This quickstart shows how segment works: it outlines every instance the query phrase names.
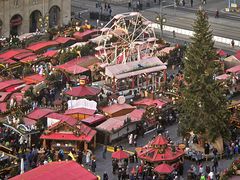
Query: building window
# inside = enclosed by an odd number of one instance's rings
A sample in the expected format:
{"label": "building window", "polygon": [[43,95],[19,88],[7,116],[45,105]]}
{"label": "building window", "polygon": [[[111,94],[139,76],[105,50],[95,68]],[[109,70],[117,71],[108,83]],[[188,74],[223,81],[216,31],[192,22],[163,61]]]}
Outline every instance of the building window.
{"label": "building window", "polygon": [[38,0],[32,0],[33,5],[38,4]]}
{"label": "building window", "polygon": [[14,0],[14,6],[17,7],[19,6],[19,1],[18,0]]}

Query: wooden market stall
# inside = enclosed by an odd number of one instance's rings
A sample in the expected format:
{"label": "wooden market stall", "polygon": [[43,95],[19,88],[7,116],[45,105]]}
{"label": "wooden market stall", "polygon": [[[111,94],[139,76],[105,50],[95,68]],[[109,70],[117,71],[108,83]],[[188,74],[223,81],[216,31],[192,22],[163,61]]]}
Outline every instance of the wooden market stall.
{"label": "wooden market stall", "polygon": [[157,57],[151,57],[149,58],[143,59],[139,61],[128,62],[126,63],[113,65],[111,66],[107,66],[105,69],[105,85],[113,92],[118,92],[126,90],[132,90],[140,88],[138,87],[145,88],[146,88],[150,86],[155,87],[155,88],[159,86],[162,80],[166,78],[166,70],[167,68],[165,64],[160,61]]}
{"label": "wooden market stall", "polygon": [[53,114],[48,115],[48,128],[43,135],[39,138],[43,140],[43,147],[46,148],[52,149],[57,149],[61,148],[67,152],[71,151],[72,147],[76,150],[81,150],[81,151],[89,149],[94,149],[96,146],[96,131],[92,129],[86,125],[71,117],[61,114],[55,113],[51,113]]}
{"label": "wooden market stall", "polygon": [[137,124],[141,122],[143,114],[145,111],[141,109],[136,109],[132,111],[132,112],[122,116],[112,117],[108,119],[96,127],[96,128],[98,131],[97,141],[101,143],[103,143],[107,144],[120,139],[121,138],[125,137],[129,134],[137,130]]}

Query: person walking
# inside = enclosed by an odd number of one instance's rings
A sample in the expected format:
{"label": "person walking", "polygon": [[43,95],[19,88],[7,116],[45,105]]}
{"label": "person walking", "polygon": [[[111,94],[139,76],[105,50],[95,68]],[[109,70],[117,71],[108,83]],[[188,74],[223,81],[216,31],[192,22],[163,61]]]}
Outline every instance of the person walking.
{"label": "person walking", "polygon": [[232,38],[231,44],[234,49],[235,43],[233,39]]}
{"label": "person walking", "polygon": [[216,11],[215,18],[219,18],[219,10],[217,9]]}
{"label": "person walking", "polygon": [[193,0],[190,0],[190,4],[192,8],[193,6]]}
{"label": "person walking", "polygon": [[103,176],[103,180],[108,180],[108,176],[107,172],[104,172]]}
{"label": "person walking", "polygon": [[91,152],[89,151],[87,151],[86,156],[86,164],[89,165],[91,156]]}
{"label": "person walking", "polygon": [[103,159],[106,159],[107,147],[105,144],[103,147],[103,152],[102,153]]}
{"label": "person walking", "polygon": [[96,160],[94,158],[92,161],[91,168],[92,172],[95,172],[96,166]]}

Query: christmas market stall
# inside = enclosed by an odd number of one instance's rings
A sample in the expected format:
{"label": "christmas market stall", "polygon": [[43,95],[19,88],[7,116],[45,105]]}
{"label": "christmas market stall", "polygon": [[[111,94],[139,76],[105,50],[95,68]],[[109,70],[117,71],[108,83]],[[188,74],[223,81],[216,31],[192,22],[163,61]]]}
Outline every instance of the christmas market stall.
{"label": "christmas market stall", "polygon": [[137,133],[136,131],[138,126],[141,122],[143,113],[144,113],[144,110],[134,109],[131,113],[121,116],[113,117],[108,119],[104,122],[96,127],[96,128],[98,131],[97,141],[105,144],[110,143],[119,139],[122,138],[126,137],[129,134],[134,132]]}
{"label": "christmas market stall", "polygon": [[86,30],[82,32],[75,32],[73,35],[73,37],[77,39],[79,41],[87,41],[92,38],[92,36],[96,35],[96,33],[97,35],[99,31],[95,29],[90,29],[92,30]]}
{"label": "christmas market stall", "polygon": [[14,177],[10,179],[13,180],[32,180],[34,176],[34,178],[36,180],[51,179],[66,180],[64,179],[73,180],[79,179],[94,180],[98,180],[97,176],[96,176],[75,161],[62,161],[60,162],[52,162],[45,165],[43,165],[29,171]]}
{"label": "christmas market stall", "polygon": [[51,114],[51,113],[55,112],[54,110],[45,108],[37,108],[35,109],[26,115],[27,118],[33,120],[37,121],[35,122],[38,123],[38,127],[41,128],[47,127],[47,115]]}
{"label": "christmas market stall", "polygon": [[135,61],[126,63],[113,65],[111,66],[107,66],[105,69],[105,82],[106,88],[110,90],[112,92],[122,92],[132,90],[132,92],[139,89],[139,87],[143,88],[148,89],[148,87],[156,88],[159,87],[161,82],[166,74],[166,70],[167,68],[165,64],[160,61],[157,57],[153,57],[149,58],[143,59],[139,61]]}
{"label": "christmas market stall", "polygon": [[109,105],[111,106],[104,107],[100,110],[102,110],[104,114],[105,115],[109,117],[113,117],[122,116],[132,112],[135,108],[135,107],[125,103],[121,104],[117,103],[118,104]]}
{"label": "christmas market stall", "polygon": [[95,127],[99,125],[105,121],[106,119],[106,117],[104,115],[100,114],[95,114],[93,115],[88,117],[84,119],[83,118],[81,122],[82,122],[87,125],[93,127]]}
{"label": "christmas market stall", "polygon": [[25,49],[27,49],[32,51],[38,54],[40,54],[50,49],[54,49],[59,48],[57,47],[61,44],[59,42],[55,41],[41,41],[43,42],[39,42],[32,44]]}
{"label": "christmas market stall", "polygon": [[137,153],[138,157],[139,158],[145,162],[147,162],[152,164],[155,166],[162,163],[172,164],[177,163],[180,159],[180,158],[184,156],[184,151],[178,147],[177,147],[174,145],[169,143],[167,139],[163,136],[162,135],[158,135],[151,141],[146,145],[143,147],[139,149],[137,149]]}
{"label": "christmas market stall", "polygon": [[96,131],[92,129],[86,125],[71,117],[61,114],[55,113],[51,113],[53,114],[48,115],[48,128],[40,138],[41,139],[43,140],[43,147],[46,148],[60,149],[61,147],[64,151],[68,152],[72,150],[73,147],[76,150],[81,150],[81,151],[89,149],[94,149],[96,146]]}
{"label": "christmas market stall", "polygon": [[65,37],[57,37],[57,38],[53,40],[57,42],[58,42],[58,44],[59,42],[62,48],[70,46],[74,44],[75,42],[76,44],[76,39],[75,38]]}
{"label": "christmas market stall", "polygon": [[223,60],[224,64],[224,68],[227,69],[231,68],[235,66],[240,65],[240,60],[239,60],[233,55],[232,55],[228,57]]}
{"label": "christmas market stall", "polygon": [[75,109],[70,109],[66,110],[64,114],[72,117],[78,120],[80,120],[93,116],[96,111],[96,110],[85,108],[73,108]]}

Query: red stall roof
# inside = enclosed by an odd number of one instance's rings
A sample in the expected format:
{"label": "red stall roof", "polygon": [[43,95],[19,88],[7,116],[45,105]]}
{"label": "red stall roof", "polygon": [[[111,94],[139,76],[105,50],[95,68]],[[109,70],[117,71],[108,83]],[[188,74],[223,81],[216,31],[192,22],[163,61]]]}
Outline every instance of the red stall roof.
{"label": "red stall roof", "polygon": [[27,53],[22,53],[17,55],[13,57],[13,59],[20,60],[27,57],[35,55],[35,53],[31,52],[25,52]]}
{"label": "red stall roof", "polygon": [[19,61],[23,63],[28,63],[32,62],[37,61],[37,55],[32,55],[34,56],[30,56],[22,59]]}
{"label": "red stall roof", "polygon": [[14,93],[12,94],[10,99],[15,98],[17,102],[21,102],[24,98],[24,94],[20,93]]}
{"label": "red stall roof", "polygon": [[240,59],[240,51],[237,51],[238,52],[234,55],[239,61]]}
{"label": "red stall roof", "polygon": [[4,102],[0,103],[0,112],[6,112],[7,110],[7,102]]}
{"label": "red stall roof", "polygon": [[97,123],[98,123],[102,122],[106,120],[106,117],[103,115],[99,114],[95,114],[95,115],[89,117],[85,119],[84,119],[80,121],[90,125]]}
{"label": "red stall roof", "polygon": [[15,86],[16,85],[17,86],[25,83],[24,82],[24,81],[17,79],[15,80],[9,80],[1,82],[0,83],[0,91],[2,91],[6,89],[7,88],[12,87],[10,86]]}
{"label": "red stall roof", "polygon": [[111,118],[108,119],[98,126],[96,127],[97,129],[105,131],[110,132],[113,130],[111,129],[117,130],[123,127],[125,122],[128,117],[129,117],[132,123],[141,121],[143,113],[145,112],[145,110],[135,109],[130,113],[126,115],[122,116],[115,117]]}
{"label": "red stall roof", "polygon": [[171,166],[165,163],[161,164],[155,167],[154,170],[156,172],[162,174],[169,174],[173,172],[174,170],[175,169]]}
{"label": "red stall roof", "polygon": [[70,90],[66,91],[65,94],[76,97],[92,96],[95,96],[100,93],[101,90],[100,89],[88,86],[83,86],[81,85],[77,87],[74,87]]}
{"label": "red stall roof", "polygon": [[12,49],[8,51],[1,54],[0,55],[0,59],[9,59],[13,57],[22,53],[31,52],[29,50],[23,49]]}
{"label": "red stall roof", "polygon": [[42,108],[37,108],[35,109],[26,116],[31,119],[38,120],[48,115],[49,114],[54,112],[54,110],[45,108],[40,109]]}
{"label": "red stall roof", "polygon": [[226,70],[227,73],[236,73],[240,72],[240,65],[236,65],[238,66],[235,66]]}
{"label": "red stall roof", "polygon": [[92,115],[97,111],[95,110],[84,108],[73,108],[75,109],[70,109],[66,110],[64,114],[68,115],[73,114],[79,114]]}
{"label": "red stall roof", "polygon": [[42,56],[47,57],[54,57],[56,54],[57,56],[58,50],[50,50],[42,54]]}
{"label": "red stall roof", "polygon": [[91,29],[93,30],[86,30],[83,32],[76,32],[72,35],[77,39],[79,40],[83,40],[87,37],[95,34],[99,31],[95,29]]}
{"label": "red stall roof", "polygon": [[64,44],[69,42],[70,41],[75,41],[76,39],[75,38],[65,37],[59,37],[55,39],[55,41],[61,44]]}
{"label": "red stall roof", "polygon": [[8,92],[0,92],[0,102],[5,102],[10,94],[12,93]]}
{"label": "red stall roof", "polygon": [[23,78],[23,81],[25,81],[25,83],[29,85],[30,84],[37,84],[45,80],[45,77],[41,75],[37,74],[35,74],[33,75],[27,76]]}
{"label": "red stall roof", "polygon": [[6,59],[1,61],[1,58],[0,61],[5,64],[13,64],[17,62],[11,59]]}
{"label": "red stall roof", "polygon": [[39,138],[44,139],[58,140],[62,140],[77,141],[83,141],[85,140],[85,136],[86,135],[82,134],[79,136],[77,136],[68,132],[69,133],[53,133],[45,135],[44,134],[40,136],[42,137]]}
{"label": "red stall roof", "polygon": [[36,51],[42,50],[42,49],[50,47],[59,45],[59,43],[55,41],[45,41],[43,42],[39,42],[35,44],[33,44],[27,47],[27,49],[31,50],[35,52]]}
{"label": "red stall roof", "polygon": [[156,105],[158,107],[162,107],[167,104],[166,103],[166,102],[163,101],[159,99],[154,99],[156,100],[149,98],[146,98],[142,99],[138,101],[134,102],[134,105],[139,106],[147,106]]}
{"label": "red stall roof", "polygon": [[75,125],[77,122],[77,120],[76,119],[66,115],[57,113],[52,113],[48,115],[47,114],[47,118],[55,119],[60,121],[65,122],[71,125]]}
{"label": "red stall roof", "polygon": [[98,178],[93,174],[89,171],[76,162],[74,161],[62,161],[58,162],[52,162],[45,165],[40,166],[15,177],[11,178],[11,180],[33,180],[31,179],[38,180],[55,180],[53,179],[60,180],[87,180],[98,180]]}
{"label": "red stall roof", "polygon": [[35,125],[37,121],[26,117],[24,117],[23,120],[25,125],[28,126]]}
{"label": "red stall roof", "polygon": [[68,73],[75,75],[88,71],[90,69],[88,69],[76,64],[72,64],[67,63],[60,65],[56,66],[57,69],[60,69],[66,71]]}
{"label": "red stall roof", "polygon": [[130,109],[134,110],[135,108],[135,107],[128,104],[113,104],[113,105],[102,108],[102,111],[110,115],[122,110],[126,109]]}

